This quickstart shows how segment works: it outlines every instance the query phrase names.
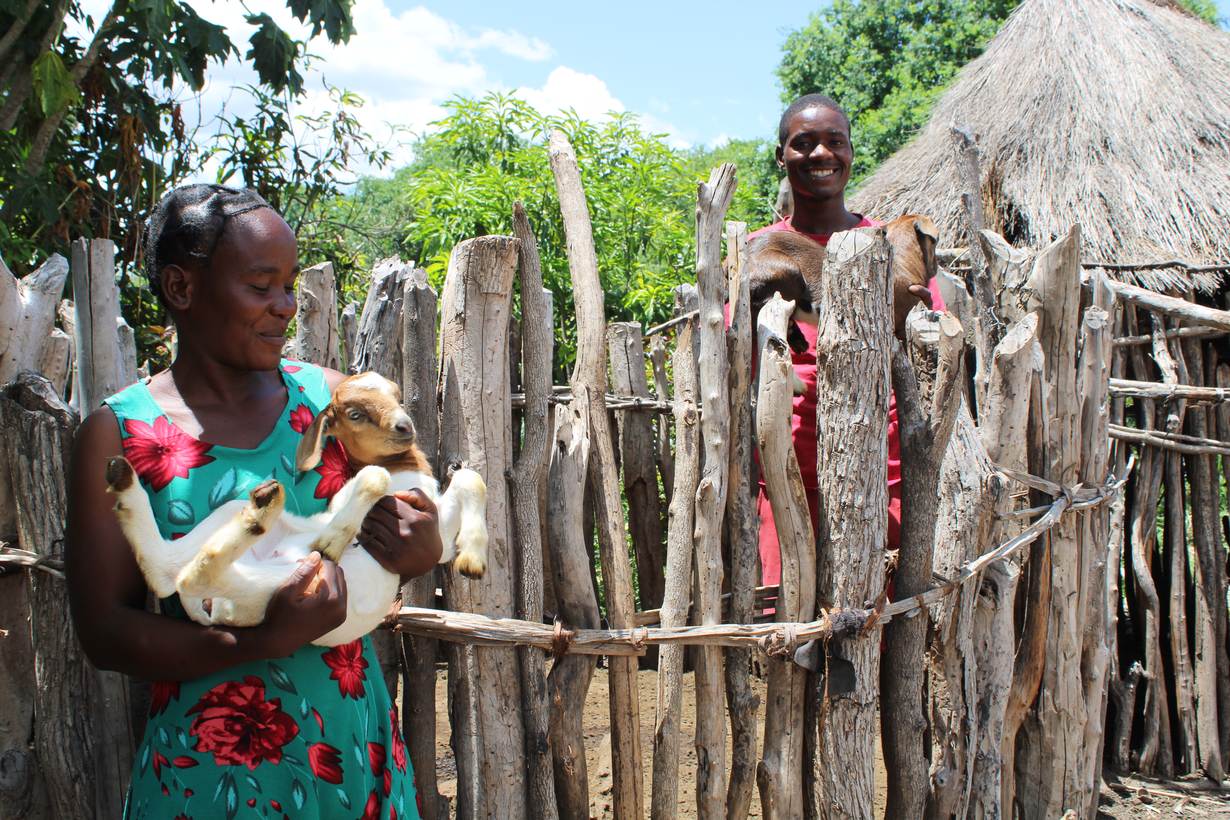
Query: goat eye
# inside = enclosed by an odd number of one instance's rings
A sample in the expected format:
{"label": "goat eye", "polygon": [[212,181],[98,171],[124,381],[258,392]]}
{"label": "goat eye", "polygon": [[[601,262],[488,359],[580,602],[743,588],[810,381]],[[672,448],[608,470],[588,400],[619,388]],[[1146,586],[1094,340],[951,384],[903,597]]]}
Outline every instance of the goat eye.
{"label": "goat eye", "polygon": [[350,420],[355,422],[362,421],[364,417],[361,411],[352,409],[348,411],[347,415]]}

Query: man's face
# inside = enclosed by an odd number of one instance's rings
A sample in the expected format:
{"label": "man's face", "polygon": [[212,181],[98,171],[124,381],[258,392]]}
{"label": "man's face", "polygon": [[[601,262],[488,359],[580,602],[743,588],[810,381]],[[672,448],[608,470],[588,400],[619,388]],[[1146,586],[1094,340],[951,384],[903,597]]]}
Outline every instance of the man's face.
{"label": "man's face", "polygon": [[789,119],[786,143],[777,149],[778,165],[785,170],[795,195],[823,200],[842,195],[849,180],[853,159],[848,122],[840,112],[824,107],[814,106],[798,112]]}

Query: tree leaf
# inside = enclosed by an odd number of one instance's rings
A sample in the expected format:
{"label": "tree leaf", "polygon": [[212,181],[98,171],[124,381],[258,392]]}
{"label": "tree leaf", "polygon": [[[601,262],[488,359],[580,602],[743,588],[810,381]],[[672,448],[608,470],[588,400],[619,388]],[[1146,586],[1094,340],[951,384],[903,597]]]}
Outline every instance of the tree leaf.
{"label": "tree leaf", "polygon": [[31,67],[31,77],[34,93],[43,116],[48,117],[58,113],[64,108],[76,102],[79,95],[69,72],[59,54],[53,51],[47,51],[38,57]]}

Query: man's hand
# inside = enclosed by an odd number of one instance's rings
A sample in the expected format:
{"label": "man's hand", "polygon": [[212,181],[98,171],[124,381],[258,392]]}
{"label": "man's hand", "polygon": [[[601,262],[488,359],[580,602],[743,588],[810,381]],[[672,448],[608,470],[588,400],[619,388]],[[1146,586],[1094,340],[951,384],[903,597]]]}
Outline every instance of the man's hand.
{"label": "man's hand", "polygon": [[384,497],[374,506],[365,519],[356,540],[387,570],[396,574],[404,581],[428,572],[439,561],[442,551],[435,504],[420,490],[410,490]]}

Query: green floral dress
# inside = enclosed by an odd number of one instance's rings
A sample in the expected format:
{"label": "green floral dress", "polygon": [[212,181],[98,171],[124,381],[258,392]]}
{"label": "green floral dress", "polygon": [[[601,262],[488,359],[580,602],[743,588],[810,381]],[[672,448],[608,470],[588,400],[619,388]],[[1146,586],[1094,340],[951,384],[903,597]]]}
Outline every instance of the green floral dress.
{"label": "green floral dress", "polygon": [[[399,721],[368,637],[333,649],[308,644],[289,656],[240,665],[197,680],[154,682],[146,734],[137,751],[125,812],[127,818],[187,819],[248,817],[291,818],[418,818],[413,773],[399,728]],[[235,449],[197,440],[176,427],[154,401],[145,383],[139,382],[106,400],[120,424],[125,453],[149,495],[162,536],[171,539],[182,536],[220,504],[246,495],[253,487],[272,476],[287,487],[286,510],[305,515],[319,512],[350,476],[345,453],[336,441],[328,442],[321,466],[300,476],[292,461],[303,433],[330,398],[323,372],[312,365],[283,361],[280,370],[289,392],[287,405],[270,435],[255,449]],[[177,598],[161,601],[164,614],[186,618]]]}

